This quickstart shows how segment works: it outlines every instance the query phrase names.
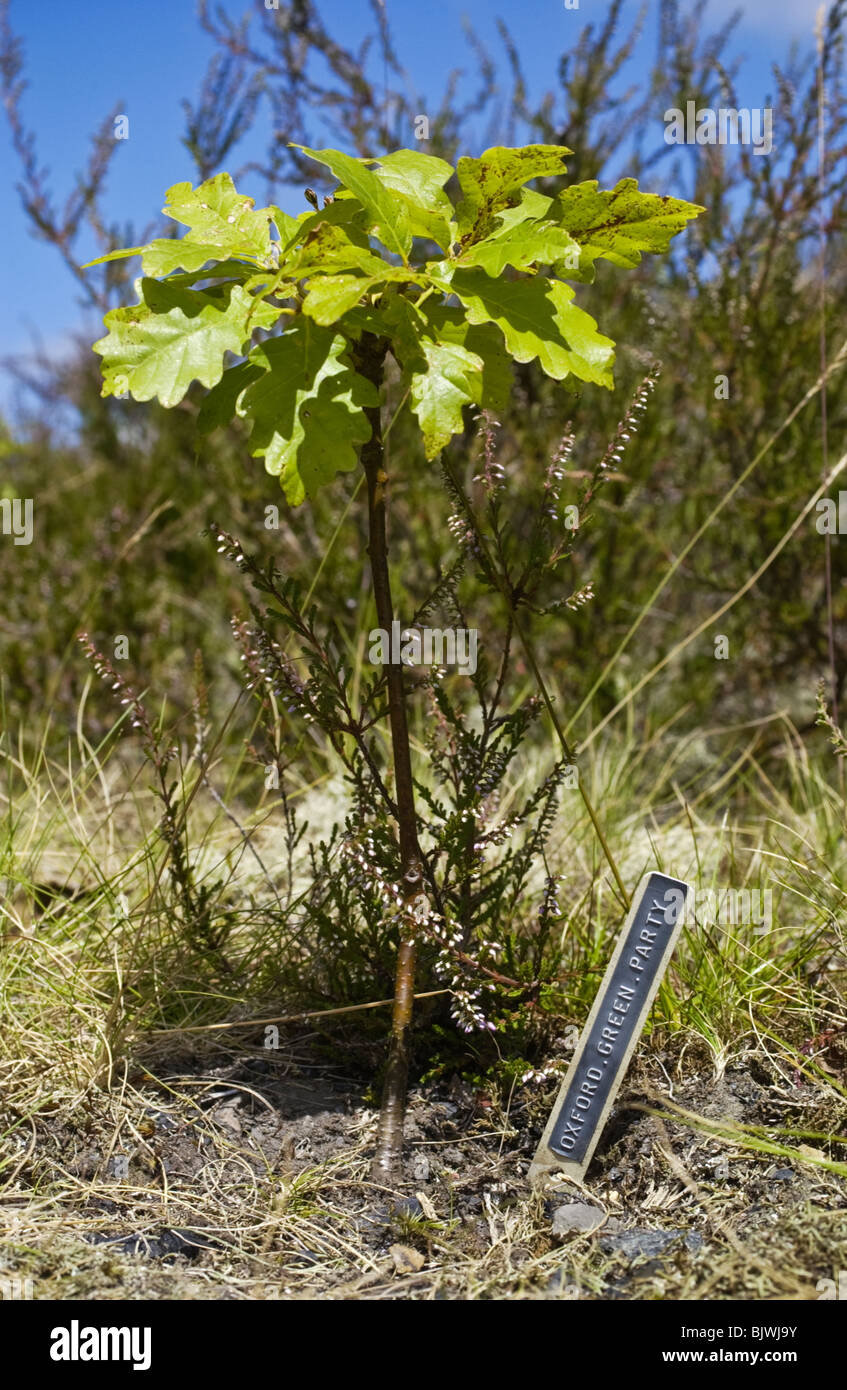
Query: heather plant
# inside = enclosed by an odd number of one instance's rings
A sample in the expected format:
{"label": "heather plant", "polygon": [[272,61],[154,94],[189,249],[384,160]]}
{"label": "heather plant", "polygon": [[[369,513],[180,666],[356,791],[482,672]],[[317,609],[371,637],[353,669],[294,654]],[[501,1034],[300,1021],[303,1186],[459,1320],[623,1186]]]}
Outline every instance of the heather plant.
{"label": "heather plant", "polygon": [[[138,734],[145,763],[154,775],[153,791],[160,808],[158,834],[165,847],[171,895],[163,910],[178,913],[181,935],[193,953],[200,968],[210,976],[233,975],[233,966],[226,954],[227,940],[235,924],[234,914],[221,905],[222,879],[202,881],[198,876],[188,841],[188,809],[195,790],[187,777],[178,739],[149,713],[144,700],[104,653],[97,648],[86,633],[80,633],[79,642],[96,675],[109,686],[113,696],[126,713],[130,730]],[[203,736],[205,695],[201,676],[196,689],[197,741],[195,750],[204,777]]]}
{"label": "heather plant", "polygon": [[[422,753],[415,765],[418,839],[427,891],[415,914],[419,986],[427,997],[449,990],[449,1004],[426,1004],[433,1019],[450,1017],[463,1033],[532,1033],[540,1000],[562,1006],[560,876],[548,866],[549,837],[568,797],[578,796],[578,765],[561,755],[533,785],[524,784],[519,766],[537,733],[545,702],[519,676],[514,617],[502,596],[520,591],[520,604],[538,621],[590,603],[591,585],[561,595],[561,569],[573,566],[579,533],[593,524],[597,498],[640,425],[657,374],[646,378],[608,446],[589,469],[573,469],[574,435],[566,430],[536,491],[509,491],[507,473],[497,455],[495,422],[486,414],[480,419],[479,448],[466,483],[443,461],[444,504],[453,507],[444,527],[454,539],[444,576],[408,621],[410,631],[425,620],[463,626],[476,620],[486,625],[479,666],[467,680],[457,680],[445,669],[405,671],[410,697],[422,711]],[[344,770],[349,799],[328,837],[309,844],[310,877],[302,903],[302,952],[276,965],[272,988],[327,1006],[364,1003],[390,989],[394,941],[403,924],[403,904],[396,880],[394,810],[377,733],[385,715],[385,668],[350,669],[342,632],[330,614],[322,614],[297,582],[248,553],[232,536],[212,526],[212,540],[251,584],[250,618],[232,621],[246,686],[257,702],[260,731],[252,735],[253,754],[285,801],[286,774],[281,747],[306,726]],[[524,506],[535,518],[530,536],[515,527]]]}

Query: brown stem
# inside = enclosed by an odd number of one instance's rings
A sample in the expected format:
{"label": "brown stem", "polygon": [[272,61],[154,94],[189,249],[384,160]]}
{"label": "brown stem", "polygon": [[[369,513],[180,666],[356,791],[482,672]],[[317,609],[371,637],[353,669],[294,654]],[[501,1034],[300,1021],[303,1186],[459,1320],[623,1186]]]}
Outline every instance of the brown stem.
{"label": "brown stem", "polygon": [[[418,838],[402,664],[388,661],[386,675],[402,879],[401,939],[398,950],[392,1022],[373,1169],[375,1175],[384,1178],[396,1175],[401,1166],[409,1058],[409,1036],[412,1019],[416,953],[412,901],[420,896],[424,884]],[[361,454],[368,492],[369,557],[378,623],[390,638],[394,619],[388,561],[384,457],[379,405],[366,409],[372,433]],[[365,332],[355,350],[357,370],[380,389],[387,343]]]}

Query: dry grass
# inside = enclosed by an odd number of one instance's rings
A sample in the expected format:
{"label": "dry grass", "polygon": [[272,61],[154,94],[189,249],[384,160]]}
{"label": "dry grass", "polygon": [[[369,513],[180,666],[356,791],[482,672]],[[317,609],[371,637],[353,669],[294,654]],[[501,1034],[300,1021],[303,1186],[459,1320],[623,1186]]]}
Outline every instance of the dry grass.
{"label": "dry grass", "polygon": [[[776,920],[769,933],[702,922],[682,939],[585,1190],[606,1213],[604,1226],[588,1237],[555,1238],[550,1211],[574,1189],[532,1194],[525,1174],[553,1092],[506,1078],[432,1084],[414,1092],[409,1123],[409,1184],[398,1194],[371,1182],[368,1166],[376,1119],[359,1074],[333,1079],[333,1063],[314,1053],[315,1032],[283,1027],[279,1051],[264,1052],[261,1029],[195,1031],[209,1022],[274,1017],[290,1002],[264,996],[249,984],[261,960],[306,946],[293,941],[284,913],[257,906],[268,883],[233,820],[203,793],[192,804],[189,844],[199,874],[223,878],[229,902],[244,906],[231,940],[240,983],[196,973],[196,962],[155,895],[167,872],[142,769],[83,750],[65,767],[7,757],[15,790],[5,797],[5,934],[0,956],[0,1089],[4,1098],[0,1162],[3,1275],[32,1279],[37,1298],[634,1299],[813,1299],[847,1261],[844,809],[838,793],[788,729],[778,765],[760,763],[750,748],[704,778],[703,749],[680,746],[665,760],[643,745],[608,746],[586,771],[628,881],[654,866],[707,888],[763,884],[773,890]],[[577,802],[565,801],[551,865],[565,874],[562,963],[569,972],[561,1023],[582,1024],[620,916]],[[278,888],[288,872],[277,825],[264,802],[253,809],[231,802]],[[616,1222],[621,1229],[679,1232],[655,1258],[610,1249]],[[301,795],[312,835],[322,833],[339,808],[330,778]],[[37,913],[33,886],[48,879],[88,891]],[[412,1216],[394,1208],[412,1197],[421,1205]]]}

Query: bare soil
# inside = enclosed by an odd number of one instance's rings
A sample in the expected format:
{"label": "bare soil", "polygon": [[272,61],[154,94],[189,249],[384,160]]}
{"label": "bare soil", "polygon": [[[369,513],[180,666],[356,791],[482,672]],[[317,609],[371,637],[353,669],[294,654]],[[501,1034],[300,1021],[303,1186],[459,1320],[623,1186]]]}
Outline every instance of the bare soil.
{"label": "bare soil", "polygon": [[[414,1089],[409,1100],[405,1180],[392,1189],[372,1180],[368,1171],[377,1115],[355,1080],[293,1045],[284,1050],[173,1057],[156,1072],[130,1071],[108,1091],[92,1091],[71,1111],[43,1112],[32,1121],[30,1138],[3,1141],[14,1170],[2,1193],[3,1275],[32,1279],[32,1297],[59,1299],[395,1299],[819,1299],[847,1262],[847,1179],[824,1166],[847,1155],[829,1136],[844,1132],[845,1110],[830,1087],[818,1087],[762,1055],[745,1054],[718,1076],[708,1056],[653,1054],[636,1062],[624,1086],[582,1190],[564,1181],[539,1194],[530,1190],[525,1175],[555,1091],[516,1085],[509,1097],[475,1090],[459,1080]],[[599,1208],[595,1231],[559,1234],[553,1229],[556,1209],[576,1201]],[[821,1136],[803,1143],[783,1138],[790,1129]],[[766,1148],[750,1149],[750,1125]],[[703,1130],[702,1123],[721,1126],[721,1136]],[[790,1161],[777,1150],[793,1143]]]}

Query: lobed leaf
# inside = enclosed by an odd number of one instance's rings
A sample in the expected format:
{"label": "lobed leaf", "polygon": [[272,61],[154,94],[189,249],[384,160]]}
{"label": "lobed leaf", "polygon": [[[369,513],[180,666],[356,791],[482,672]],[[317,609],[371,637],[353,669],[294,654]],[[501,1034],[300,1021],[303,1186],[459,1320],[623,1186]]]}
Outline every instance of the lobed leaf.
{"label": "lobed leaf", "polygon": [[368,441],[372,431],[364,408],[378,405],[378,395],[372,384],[354,370],[342,356],[349,345],[344,335],[322,327],[300,316],[284,334],[255,347],[250,355],[249,364],[262,368],[262,375],[245,389],[237,402],[237,413],[251,422],[251,452],[264,459],[267,472],[279,476],[288,502],[297,506],[308,496],[312,497],[340,471],[349,471],[357,465],[356,447]]}
{"label": "lobed leaf", "polygon": [[[704,209],[698,205],[667,196],[641,192],[635,179],[623,178],[610,190],[600,190],[596,180],[573,185],[553,199],[552,213],[581,247],[580,262],[581,278],[593,279],[593,262],[602,257],[621,267],[632,268],[640,263],[642,253],[665,253],[669,248],[671,239]],[[577,278],[566,269],[562,273]]]}
{"label": "lobed leaf", "polygon": [[544,371],[554,379],[563,380],[570,374],[609,387],[613,385],[614,342],[597,331],[596,321],[572,302],[574,290],[561,282],[539,277],[513,281],[494,279],[477,268],[456,271],[450,282],[452,290],[466,306],[470,324],[494,323],[502,332],[508,349],[514,359],[525,363],[537,357]]}
{"label": "lobed leaf", "polygon": [[236,414],[236,405],[239,397],[245,389],[262,375],[263,369],[258,363],[244,362],[231,367],[224,371],[218,383],[209,390],[199,408],[196,421],[196,426],[199,433],[205,435],[231,423]]}
{"label": "lobed leaf", "polygon": [[513,202],[518,191],[526,182],[537,177],[559,175],[565,172],[564,157],[571,153],[567,147],[537,144],[520,148],[492,147],[477,159],[462,156],[457,163],[457,175],[464,196],[457,208],[457,226],[463,243],[479,239],[485,235],[495,213]]}
{"label": "lobed leaf", "polygon": [[422,340],[420,350],[426,364],[425,370],[412,372],[410,399],[413,411],[417,415],[423,436],[426,457],[431,460],[441,451],[455,434],[463,430],[462,406],[481,400],[483,359],[459,344]]}
{"label": "lobed leaf", "polygon": [[368,273],[374,273],[385,261],[371,249],[366,227],[367,215],[354,199],[335,201],[319,212],[303,214],[298,220],[298,231],[282,253],[281,262],[287,272],[300,277],[313,269],[331,272],[358,268]]}
{"label": "lobed leaf", "polygon": [[339,181],[352,193],[368,214],[370,227],[388,249],[406,261],[412,244],[412,234],[404,201],[396,198],[377,175],[368,168],[364,162],[335,150],[314,150],[302,145],[294,145],[310,157],[327,166]]}
{"label": "lobed leaf", "polygon": [[403,201],[407,222],[413,234],[433,241],[445,251],[449,248],[454,238],[453,205],[443,186],[453,174],[453,167],[444,160],[428,154],[407,150],[399,150],[365,163],[377,163],[376,176]]}
{"label": "lobed leaf", "polygon": [[476,405],[496,413],[506,408],[513,385],[512,359],[506,349],[502,333],[492,323],[471,324],[461,309],[428,301],[423,311],[432,326],[432,337],[442,341],[458,343],[482,359],[483,364],[480,395],[472,398]]}
{"label": "lobed leaf", "polygon": [[270,226],[277,209],[268,208],[254,210],[254,199],[237,193],[230,175],[224,171],[194,188],[188,181],[176,184],[167,191],[164,213],[189,228],[191,241],[215,247],[229,255],[250,255],[266,263],[271,255]]}
{"label": "lobed leaf", "polygon": [[[500,276],[508,264],[517,270],[525,270],[534,265],[553,265],[569,255],[579,255],[579,246],[565,229],[550,221],[530,221],[521,215],[520,220],[500,214],[498,218],[500,225],[484,239],[469,246],[456,261],[457,266],[477,266],[493,277]],[[523,208],[509,211],[523,213]]]}
{"label": "lobed leaf", "polygon": [[142,250],[142,268],[145,276],[163,278],[180,269],[186,272],[195,272],[211,263],[223,260],[220,247],[210,243],[194,242],[189,237],[156,239]]}
{"label": "lobed leaf", "polygon": [[216,293],[196,291],[154,279],[141,279],[141,304],[109,311],[103,319],[110,332],[92,346],[103,358],[103,396],[128,392],[139,402],[157,398],[165,407],[180,403],[194,379],[212,388],[222,376],[225,353],[241,354],[254,326],[269,327],[277,320],[278,310],[261,301],[254,300],[238,283],[219,287]]}
{"label": "lobed leaf", "polygon": [[427,278],[423,271],[411,271],[404,267],[394,267],[382,261],[380,271],[372,276],[340,275],[326,275],[314,276],[309,280],[307,293],[303,302],[303,312],[325,327],[334,323],[359,304],[362,297],[391,281],[411,281],[424,282]]}
{"label": "lobed leaf", "polygon": [[419,310],[400,295],[383,307],[383,314],[392,342],[392,351],[402,367],[404,380],[409,385],[412,408],[418,417],[424,437],[426,456],[431,459],[448,443],[450,438],[464,429],[462,407],[473,403],[489,410],[501,410],[506,403],[512,382],[511,362],[505,350],[502,336],[492,324],[471,325],[460,308],[443,305],[430,299]]}

